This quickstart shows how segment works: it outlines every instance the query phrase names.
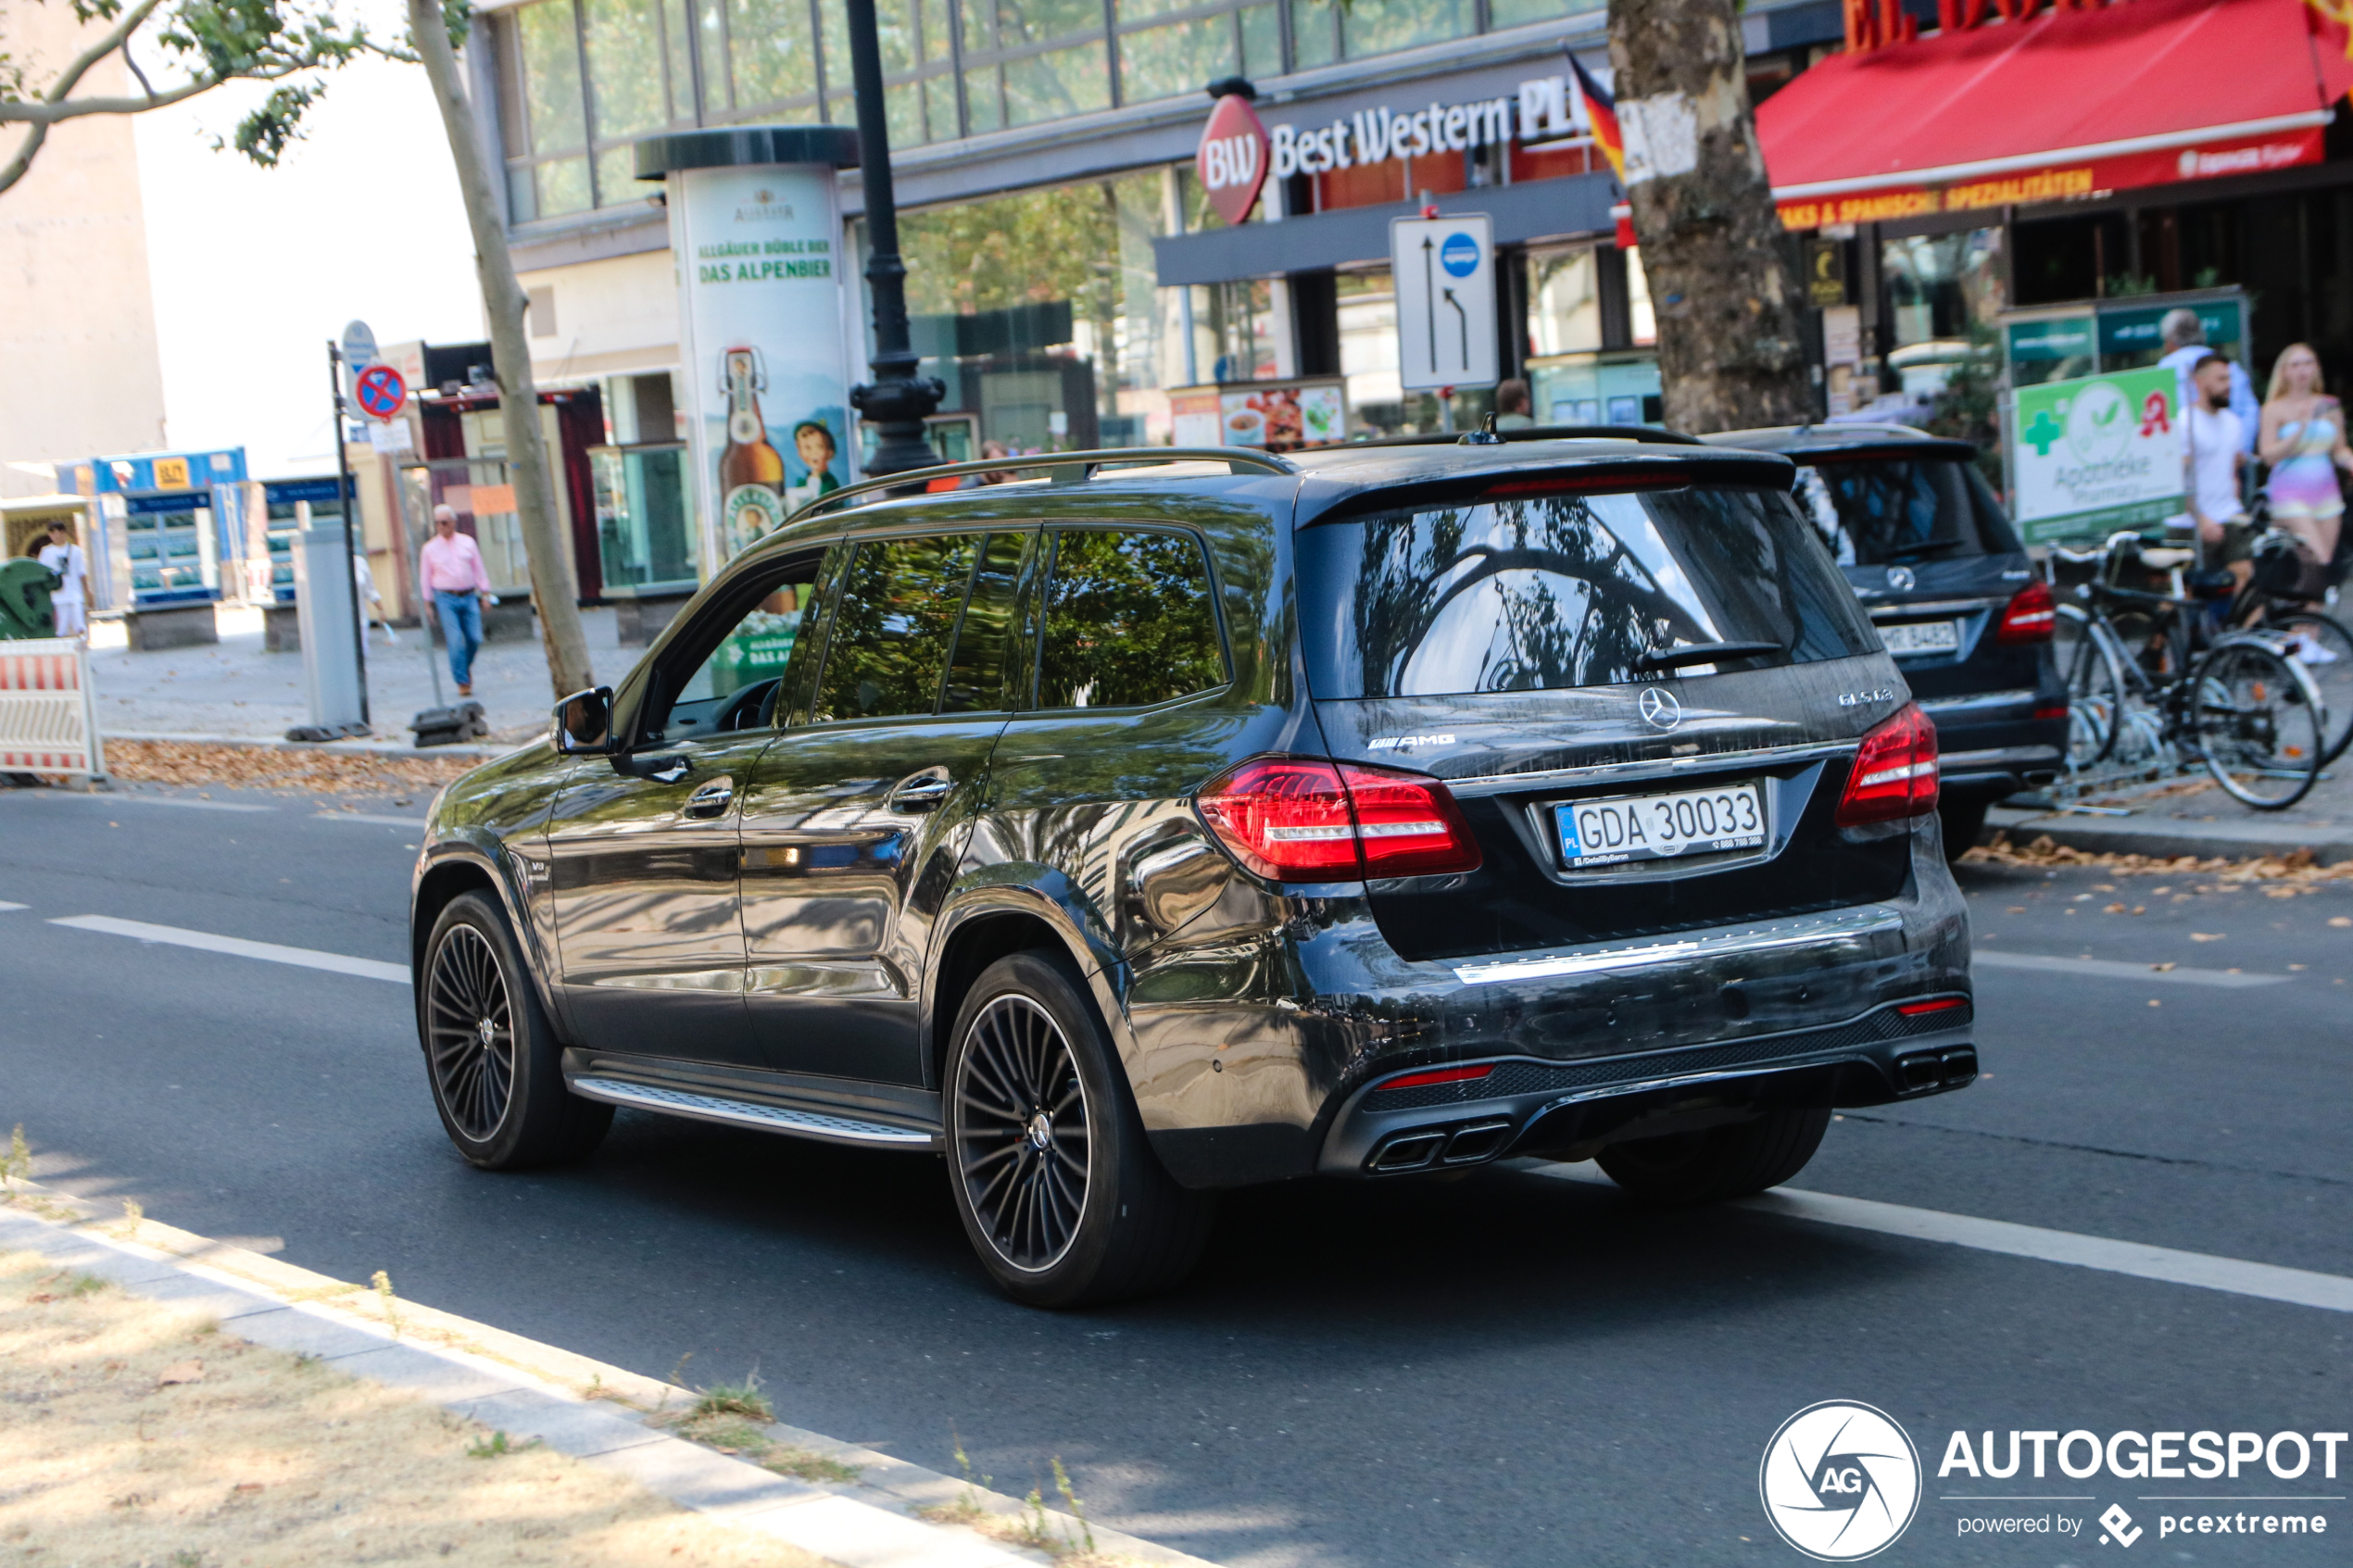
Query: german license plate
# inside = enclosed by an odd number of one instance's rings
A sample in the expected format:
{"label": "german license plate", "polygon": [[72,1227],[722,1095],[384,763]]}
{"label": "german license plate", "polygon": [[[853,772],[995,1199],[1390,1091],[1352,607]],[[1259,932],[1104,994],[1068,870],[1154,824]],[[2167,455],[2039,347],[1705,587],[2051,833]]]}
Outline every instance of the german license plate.
{"label": "german license plate", "polygon": [[1554,807],[1564,861],[1572,869],[1706,852],[1761,847],[1767,840],[1760,788],[1753,782],[1705,789],[1579,800]]}
{"label": "german license plate", "polygon": [[1960,642],[1958,622],[1952,621],[1936,621],[1878,625],[1877,630],[1887,651],[1896,657],[1957,651]]}

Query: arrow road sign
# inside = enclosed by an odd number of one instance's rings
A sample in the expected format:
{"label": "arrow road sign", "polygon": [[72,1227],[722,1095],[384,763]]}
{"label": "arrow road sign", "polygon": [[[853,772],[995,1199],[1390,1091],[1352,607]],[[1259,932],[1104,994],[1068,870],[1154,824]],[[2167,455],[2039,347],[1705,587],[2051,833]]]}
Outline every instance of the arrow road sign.
{"label": "arrow road sign", "polygon": [[1392,264],[1402,387],[1409,391],[1493,384],[1498,378],[1494,260],[1491,221],[1486,215],[1466,214],[1435,219],[1398,219],[1391,221]]}

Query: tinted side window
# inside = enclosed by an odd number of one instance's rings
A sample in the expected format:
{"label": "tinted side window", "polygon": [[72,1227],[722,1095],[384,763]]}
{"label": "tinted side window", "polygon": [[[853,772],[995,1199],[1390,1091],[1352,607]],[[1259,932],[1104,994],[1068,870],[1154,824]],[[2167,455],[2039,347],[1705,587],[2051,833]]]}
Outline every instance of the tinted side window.
{"label": "tinted side window", "polygon": [[957,633],[940,709],[945,713],[998,710],[1013,705],[1008,700],[1008,656],[1013,650],[1016,580],[1029,534],[997,532],[989,533]]}
{"label": "tinted side window", "polygon": [[955,627],[963,610],[983,536],[969,534],[861,542],[856,546],[837,604],[812,718],[816,721],[931,714],[937,710]]}
{"label": "tinted side window", "polygon": [[1841,564],[1874,565],[1974,556],[2017,548],[1996,503],[1970,465],[1950,458],[1871,458],[1849,460],[1822,460],[1803,473],[1800,488]]}
{"label": "tinted side window", "polygon": [[1159,703],[1224,685],[1229,677],[1212,599],[1211,580],[1201,543],[1190,535],[1155,531],[1056,530],[1051,566],[1044,597],[1038,701],[1040,709],[1132,707]]}
{"label": "tinted side window", "polygon": [[[1686,643],[1750,642],[1771,645],[1773,653],[1740,656],[1747,667],[1808,662],[1868,653],[1879,646],[1866,618],[1786,495],[1759,491],[1689,489],[1470,504],[1313,526],[1299,536],[1303,636],[1318,697],[1414,696],[1567,688],[1666,678],[1643,656]],[[1680,674],[1705,673],[1712,667],[1684,665]]]}
{"label": "tinted side window", "polygon": [[709,646],[678,687],[676,698],[647,727],[646,739],[652,744],[671,744],[722,734],[773,727],[779,716],[779,696],[794,684],[786,677],[797,656],[805,659],[813,640],[801,634],[813,621],[809,613],[818,596],[819,558],[809,558],[744,584],[749,605],[737,612],[721,608],[707,630],[673,652],[680,663]]}

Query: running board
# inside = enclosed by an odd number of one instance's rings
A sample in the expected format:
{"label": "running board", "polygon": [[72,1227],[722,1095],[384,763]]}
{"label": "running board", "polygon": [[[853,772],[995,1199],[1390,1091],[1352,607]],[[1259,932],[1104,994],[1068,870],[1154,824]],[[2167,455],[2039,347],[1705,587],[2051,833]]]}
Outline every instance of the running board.
{"label": "running board", "polygon": [[618,1105],[765,1131],[859,1146],[928,1148],[937,1144],[935,1135],[922,1130],[815,1111],[731,1099],[705,1094],[585,1076],[570,1082],[570,1091],[584,1098]]}

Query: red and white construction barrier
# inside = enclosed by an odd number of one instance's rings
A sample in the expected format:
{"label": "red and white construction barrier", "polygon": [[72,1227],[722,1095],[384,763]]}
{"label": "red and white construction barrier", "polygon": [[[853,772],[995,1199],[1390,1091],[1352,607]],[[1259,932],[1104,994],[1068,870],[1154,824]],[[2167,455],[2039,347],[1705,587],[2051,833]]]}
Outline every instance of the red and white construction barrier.
{"label": "red and white construction barrier", "polygon": [[0,771],[104,777],[103,746],[97,726],[86,650],[78,639],[0,641]]}

